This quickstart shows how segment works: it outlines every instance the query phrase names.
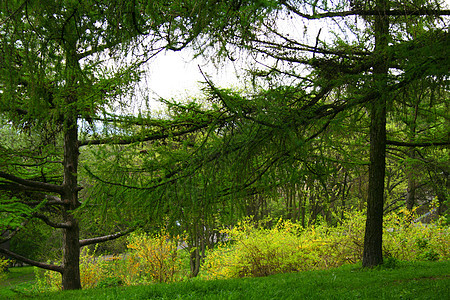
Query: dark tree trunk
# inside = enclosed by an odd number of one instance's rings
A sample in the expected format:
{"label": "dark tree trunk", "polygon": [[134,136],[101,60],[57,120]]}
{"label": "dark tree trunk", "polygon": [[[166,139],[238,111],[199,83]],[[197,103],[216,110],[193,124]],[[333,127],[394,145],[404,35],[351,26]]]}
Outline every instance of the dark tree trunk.
{"label": "dark tree trunk", "polygon": [[[407,189],[406,204],[407,210],[412,211],[415,205],[416,183],[413,162],[410,162],[407,171],[408,185]],[[414,148],[410,150],[409,158],[414,159],[415,157],[415,150]]]}
{"label": "dark tree trunk", "polygon": [[79,264],[80,249],[79,242],[79,229],[78,222],[69,212],[66,218],[68,219],[71,225],[69,228],[63,230],[63,261],[62,268],[63,266],[62,279],[62,286],[63,290],[81,289],[81,282]]}
{"label": "dark tree trunk", "polygon": [[200,254],[200,248],[199,250],[197,246],[190,254],[190,269],[191,273],[190,275],[192,278],[197,276],[199,274],[200,268],[201,257]]}
{"label": "dark tree trunk", "polygon": [[384,101],[378,101],[373,105],[371,114],[370,147],[369,187],[368,188],[367,211],[367,215],[364,242],[363,263],[363,267],[372,267],[383,263],[382,252],[382,237],[383,215],[384,193],[385,159],[385,122],[385,110]]}
{"label": "dark tree trunk", "polygon": [[[374,85],[379,92],[380,96],[374,101],[371,107],[370,144],[370,154],[369,177],[367,208],[367,215],[364,242],[363,261],[362,263],[363,267],[373,267],[383,263],[382,248],[382,236],[384,193],[385,163],[386,143],[386,121],[387,77],[388,70],[385,55],[388,44],[389,22],[387,15],[379,15],[375,17],[374,31],[375,33],[375,53],[378,57],[373,68],[374,80]],[[377,5],[378,9],[384,10],[388,9],[388,0],[378,0]]]}
{"label": "dark tree trunk", "polygon": [[79,235],[79,223],[73,215],[73,210],[79,206],[78,195],[77,171],[79,151],[78,147],[77,120],[75,117],[69,117],[65,125],[64,146],[64,178],[62,200],[65,204],[63,215],[63,222],[68,225],[63,231],[63,241],[62,286],[63,290],[81,289],[81,285],[79,263],[80,250]]}

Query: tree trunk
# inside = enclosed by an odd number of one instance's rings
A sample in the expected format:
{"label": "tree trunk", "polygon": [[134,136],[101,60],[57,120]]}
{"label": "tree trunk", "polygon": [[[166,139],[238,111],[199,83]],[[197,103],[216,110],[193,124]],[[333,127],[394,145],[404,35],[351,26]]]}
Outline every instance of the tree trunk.
{"label": "tree trunk", "polygon": [[193,252],[191,249],[190,258],[190,269],[191,273],[190,275],[192,278],[196,277],[199,273],[200,269],[200,263],[201,259],[200,252],[200,248],[199,250],[198,247],[193,250]]}
{"label": "tree trunk", "polygon": [[[408,184],[407,189],[406,204],[407,210],[412,211],[415,205],[415,200],[416,184],[414,170],[414,163],[410,162],[408,167],[407,165],[407,174]],[[415,157],[415,149],[413,148],[409,150],[409,158],[414,159]]]}
{"label": "tree trunk", "polygon": [[[411,148],[408,152],[408,157],[412,160],[408,164],[406,169],[408,182],[406,202],[407,210],[412,211],[415,205],[416,191],[416,179],[415,181],[416,176],[414,168],[415,163],[414,161],[416,152],[415,148]],[[416,134],[416,128],[418,112],[418,108],[419,104],[417,103],[414,108],[414,116],[412,120],[410,125],[409,125],[411,133],[410,141],[413,143],[415,142]]]}
{"label": "tree trunk", "polygon": [[[370,154],[369,177],[367,208],[367,215],[364,242],[363,261],[362,263],[363,267],[373,267],[383,263],[382,246],[382,237],[384,194],[385,163],[386,141],[386,110],[387,88],[387,75],[388,71],[385,54],[388,45],[389,21],[387,15],[377,15],[375,19],[374,29],[375,33],[375,53],[378,57],[373,68],[374,84],[379,91],[380,95],[373,103],[371,107],[370,144]],[[377,8],[381,10],[388,10],[388,1],[384,0],[377,0]]]}
{"label": "tree trunk", "polygon": [[79,229],[78,222],[70,213],[66,213],[67,217],[64,219],[68,219],[71,224],[70,228],[68,228],[63,230],[63,261],[62,268],[63,266],[62,277],[62,286],[63,290],[81,289],[81,282],[79,264],[80,251],[79,240]]}
{"label": "tree trunk", "polygon": [[79,206],[78,195],[77,171],[79,151],[78,146],[77,120],[76,117],[68,117],[65,130],[64,139],[64,177],[62,201],[66,203],[63,214],[63,222],[68,225],[63,231],[63,241],[62,286],[63,290],[81,289],[81,284],[79,264],[80,249],[79,238],[79,227],[78,222],[73,215],[73,211]]}

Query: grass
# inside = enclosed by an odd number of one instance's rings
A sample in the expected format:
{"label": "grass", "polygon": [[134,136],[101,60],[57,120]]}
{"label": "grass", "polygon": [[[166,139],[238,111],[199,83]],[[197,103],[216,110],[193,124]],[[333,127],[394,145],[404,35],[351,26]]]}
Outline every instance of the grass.
{"label": "grass", "polygon": [[[450,299],[450,261],[442,261],[438,262],[404,262],[397,264],[392,268],[380,268],[372,270],[364,270],[354,265],[348,265],[340,268],[323,271],[312,271],[277,275],[261,278],[249,278],[226,280],[205,281],[197,279],[171,284],[158,284],[145,286],[123,287],[57,292],[37,295],[30,292],[26,294],[22,291],[15,295],[9,295],[8,299],[19,299],[24,297],[42,299],[204,299]],[[0,288],[0,298],[5,298],[2,292],[4,288]]]}
{"label": "grass", "polygon": [[9,269],[6,280],[0,282],[0,299],[7,299],[20,297],[22,295],[28,295],[32,291],[35,280],[35,276],[34,272],[33,267],[16,267]]}

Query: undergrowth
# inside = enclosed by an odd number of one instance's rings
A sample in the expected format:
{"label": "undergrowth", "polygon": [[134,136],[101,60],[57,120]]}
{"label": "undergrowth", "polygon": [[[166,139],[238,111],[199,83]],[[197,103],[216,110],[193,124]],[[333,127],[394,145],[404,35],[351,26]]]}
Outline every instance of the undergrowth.
{"label": "undergrowth", "polygon": [[[130,285],[147,284],[156,282],[161,283],[167,283],[181,280],[184,276],[181,271],[183,264],[177,249],[179,237],[171,238],[168,234],[164,233],[153,235],[140,232],[138,233],[132,233],[128,238],[128,243],[127,247],[129,250],[125,255],[100,257],[96,256],[96,248],[92,251],[87,247],[83,248],[80,257],[80,275],[82,288],[108,287],[126,285]],[[41,292],[50,291],[61,290],[61,274],[51,271],[39,272],[39,268],[35,268],[36,282],[36,289]]]}
{"label": "undergrowth", "polygon": [[[345,221],[337,227],[331,227],[324,225],[313,226],[303,230],[300,225],[287,220],[279,220],[275,226],[269,229],[256,225],[248,220],[238,223],[234,228],[222,230],[228,237],[228,241],[222,243],[210,251],[205,261],[202,276],[207,279],[250,277],[256,277],[288,272],[332,268],[347,264],[355,263],[362,260],[365,218],[363,214],[353,212],[347,215]],[[427,225],[412,223],[414,214],[402,209],[399,213],[392,213],[385,217],[384,226],[383,250],[386,264],[393,264],[397,261],[436,260],[450,259],[450,231],[448,226],[440,226],[439,222]]]}
{"label": "undergrowth", "polygon": [[9,260],[5,259],[4,259],[0,257],[0,282],[4,280],[7,276],[6,271],[7,273],[9,262]]}
{"label": "undergrowth", "polygon": [[[223,279],[249,277],[261,277],[281,273],[328,269],[358,262],[362,259],[365,217],[362,213],[353,212],[346,215],[345,221],[337,226],[318,225],[304,229],[299,224],[286,220],[278,220],[275,226],[269,228],[253,223],[248,219],[240,222],[232,228],[221,230],[228,239],[212,249],[208,250],[200,274],[200,279]],[[183,267],[186,263],[187,256],[183,257],[177,247],[182,238],[172,237],[165,232],[155,235],[138,232],[128,236],[128,253],[119,257],[97,258],[94,251],[83,248],[80,267],[82,288],[125,286],[182,281],[188,277]],[[425,261],[448,260],[450,256],[450,228],[438,222],[426,225],[412,222],[414,215],[404,209],[398,213],[389,214],[384,220],[383,252],[385,261],[384,268],[394,268],[402,261]],[[47,271],[36,273],[38,291],[59,290],[61,279],[59,273]]]}

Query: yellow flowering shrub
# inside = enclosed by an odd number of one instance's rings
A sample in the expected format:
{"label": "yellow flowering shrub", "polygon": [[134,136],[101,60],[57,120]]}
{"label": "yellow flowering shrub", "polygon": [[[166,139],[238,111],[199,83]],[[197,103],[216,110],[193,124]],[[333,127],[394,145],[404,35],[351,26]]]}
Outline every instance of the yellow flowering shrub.
{"label": "yellow flowering shrub", "polygon": [[35,285],[35,289],[39,292],[58,291],[62,289],[61,284],[61,279],[62,281],[61,275],[60,273],[53,271],[46,270],[44,271],[38,267],[34,267],[34,271],[36,280]]}
{"label": "yellow flowering shrub", "polygon": [[232,229],[223,230],[222,233],[226,234],[230,242],[223,243],[219,245],[207,255],[204,266],[204,277],[209,278],[227,278],[236,277],[265,276],[277,273],[295,271],[299,270],[300,266],[299,262],[299,256],[303,255],[301,250],[303,246],[298,238],[298,232],[300,228],[298,225],[288,221],[280,221],[273,229],[255,228],[248,219],[239,223]]}
{"label": "yellow flowering shrub", "polygon": [[383,244],[383,248],[385,255],[401,260],[409,261],[418,260],[444,260],[450,258],[450,226],[441,226],[439,221],[429,224],[425,224],[418,222],[411,222],[418,217],[414,211],[411,212],[404,209],[396,213],[392,213],[385,217],[384,221]]}
{"label": "yellow flowering shrub", "polygon": [[[280,273],[305,270],[330,268],[361,261],[363,252],[365,223],[365,215],[361,212],[347,213],[342,224],[335,227],[321,225],[303,229],[298,224],[281,220],[271,230],[253,226],[248,220],[239,223],[231,229],[221,231],[228,235],[229,241],[223,243],[211,250],[206,257],[202,276],[207,279],[263,276]],[[399,260],[429,260],[450,259],[450,230],[448,226],[440,226],[436,224],[419,224],[411,222],[415,218],[414,214],[406,211],[401,211],[397,213],[391,213],[385,217],[384,224],[383,250],[386,257],[392,257]]]}
{"label": "yellow flowering shrub", "polygon": [[82,249],[80,260],[80,276],[81,284],[82,288],[92,288],[96,287],[98,283],[108,277],[108,274],[106,266],[106,259],[95,257],[95,250],[91,252],[88,247]]}
{"label": "yellow flowering shrub", "polygon": [[[95,255],[95,249],[91,252],[87,246],[81,249],[80,262],[80,279],[82,288],[95,288],[102,281],[109,277],[107,266],[107,260],[100,258]],[[61,274],[57,272],[47,270],[43,272],[39,271],[39,268],[35,268],[36,280],[36,289],[43,292],[46,291],[54,291],[61,290]]]}
{"label": "yellow flowering shrub", "polygon": [[7,275],[6,272],[8,268],[9,262],[9,260],[1,258],[0,259],[0,282],[6,279]]}
{"label": "yellow flowering shrub", "polygon": [[157,282],[173,282],[180,279],[180,273],[182,266],[182,262],[177,248],[179,237],[172,238],[164,232],[156,235],[149,235],[145,233],[134,233],[129,236],[127,246],[130,250],[126,260],[127,275],[122,279],[128,285],[140,283]]}

